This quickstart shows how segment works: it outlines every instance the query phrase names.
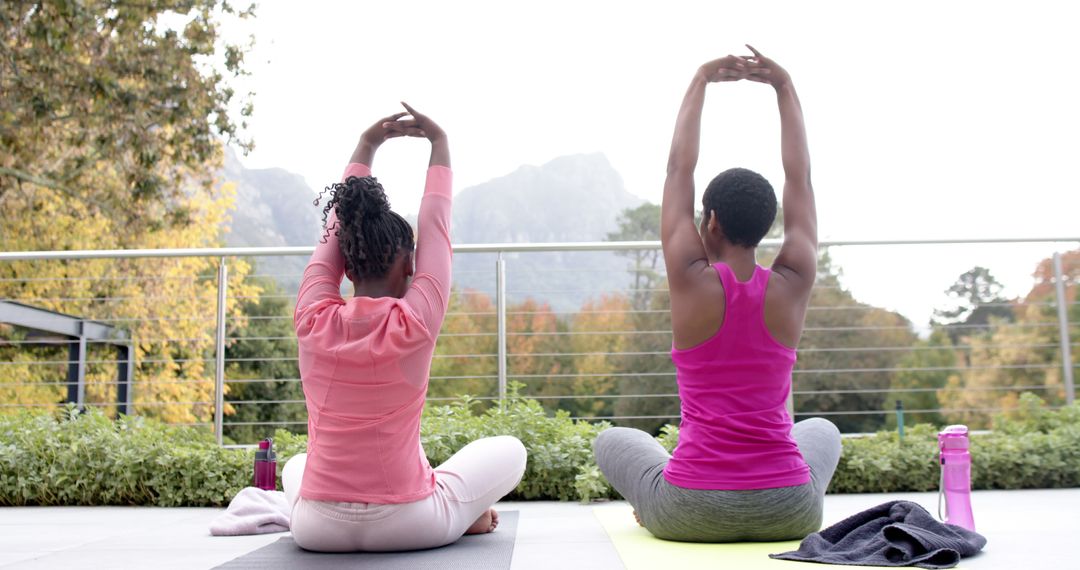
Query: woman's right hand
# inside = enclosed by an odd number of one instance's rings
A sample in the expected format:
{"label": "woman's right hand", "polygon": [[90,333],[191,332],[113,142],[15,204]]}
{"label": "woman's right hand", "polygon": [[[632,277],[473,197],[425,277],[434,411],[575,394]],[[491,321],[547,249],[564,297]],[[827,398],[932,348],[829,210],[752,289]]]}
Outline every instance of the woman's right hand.
{"label": "woman's right hand", "polygon": [[405,112],[400,112],[380,119],[363,132],[361,136],[361,142],[376,148],[390,138],[405,136],[408,134],[397,126],[403,117],[408,114]]}
{"label": "woman's right hand", "polygon": [[733,55],[729,55],[703,64],[699,69],[698,73],[705,81],[710,82],[737,81],[747,77],[747,72],[749,65],[745,58]]}
{"label": "woman's right hand", "polygon": [[[446,139],[446,134],[440,126],[428,116],[417,111],[407,103],[401,102],[412,119],[396,120],[386,124],[390,128],[401,134],[396,136],[409,136],[424,137],[433,143],[442,140]],[[399,117],[404,116],[403,112]]]}
{"label": "woman's right hand", "polygon": [[787,71],[773,60],[763,55],[752,46],[748,44],[746,46],[753,54],[753,56],[744,58],[748,63],[748,71],[745,79],[769,84],[778,89],[790,83],[791,78]]}
{"label": "woman's right hand", "polygon": [[429,165],[450,167],[450,161],[449,146],[446,133],[438,124],[429,117],[417,111],[407,103],[401,102],[413,119],[402,119],[392,122],[390,127],[400,130],[406,136],[426,137],[431,143],[431,154]]}
{"label": "woman's right hand", "polygon": [[381,118],[364,131],[350,159],[350,163],[360,163],[371,167],[377,150],[387,139],[410,135],[408,128],[402,128],[403,119],[408,113],[400,112],[389,116]]}

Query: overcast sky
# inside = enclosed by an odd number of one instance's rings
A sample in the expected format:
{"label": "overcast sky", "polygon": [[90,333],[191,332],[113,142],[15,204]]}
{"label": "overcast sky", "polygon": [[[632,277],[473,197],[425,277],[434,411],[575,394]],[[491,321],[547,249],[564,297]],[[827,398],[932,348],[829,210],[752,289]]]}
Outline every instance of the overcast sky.
{"label": "overcast sky", "polygon": [[[450,135],[457,190],[566,154],[603,151],[623,177],[628,191],[659,204],[670,136],[681,96],[698,64],[731,53],[744,53],[748,42],[786,67],[794,78],[806,115],[822,239],[849,240],[1079,236],[1077,179],[1080,85],[1076,71],[1080,50],[1077,11],[1068,2],[612,2],[538,2],[304,2],[262,2],[253,23],[229,34],[255,33],[257,45],[249,57],[250,85],[257,93],[252,128],[257,150],[243,160],[250,167],[280,167],[302,174],[315,189],[337,180],[361,131],[376,118],[397,111],[403,99],[440,122]],[[1014,295],[1026,293],[1037,261],[1065,245],[835,249],[846,283],[859,299],[900,311],[920,325],[944,299],[942,293],[960,273],[976,264],[988,265]],[[699,192],[714,174],[733,165],[759,170],[780,189],[779,125],[774,95],[766,85],[744,82],[709,86],[698,175]],[[416,211],[427,161],[425,141],[392,141],[378,153],[375,169],[399,212]]]}

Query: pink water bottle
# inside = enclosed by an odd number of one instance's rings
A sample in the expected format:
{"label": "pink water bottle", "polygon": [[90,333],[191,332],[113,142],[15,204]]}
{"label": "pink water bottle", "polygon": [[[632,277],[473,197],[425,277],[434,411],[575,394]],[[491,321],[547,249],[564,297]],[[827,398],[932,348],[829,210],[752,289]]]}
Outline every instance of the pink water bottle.
{"label": "pink water bottle", "polygon": [[265,490],[276,490],[276,455],[272,447],[273,443],[272,438],[268,438],[259,442],[255,457],[254,465],[253,486]]}
{"label": "pink water bottle", "polygon": [[971,492],[971,459],[969,448],[968,428],[964,425],[953,425],[947,427],[938,434],[941,470],[941,488],[939,496],[939,516],[940,514],[940,497],[944,494],[945,508],[944,522],[975,531],[970,496]]}

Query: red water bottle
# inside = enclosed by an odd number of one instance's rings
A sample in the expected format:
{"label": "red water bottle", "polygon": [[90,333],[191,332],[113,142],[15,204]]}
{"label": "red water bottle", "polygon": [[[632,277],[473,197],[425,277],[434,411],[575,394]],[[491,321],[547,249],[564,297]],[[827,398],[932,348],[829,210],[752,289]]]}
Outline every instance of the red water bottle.
{"label": "red water bottle", "polygon": [[276,455],[273,449],[273,443],[272,438],[267,438],[259,442],[255,456],[254,467],[253,486],[265,490],[276,491]]}

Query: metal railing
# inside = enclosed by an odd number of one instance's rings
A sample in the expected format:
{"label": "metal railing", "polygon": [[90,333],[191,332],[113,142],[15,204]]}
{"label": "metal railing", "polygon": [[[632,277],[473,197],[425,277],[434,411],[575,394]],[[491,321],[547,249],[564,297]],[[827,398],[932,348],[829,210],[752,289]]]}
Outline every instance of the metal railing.
{"label": "metal railing", "polygon": [[[24,252],[0,252],[0,300],[34,305],[126,330],[138,352],[134,363],[93,354],[84,347],[103,341],[78,339],[84,348],[65,356],[48,348],[67,349],[74,340],[51,337],[23,324],[5,331],[0,313],[0,409],[61,406],[72,378],[59,379],[58,367],[69,368],[76,353],[98,389],[121,383],[107,381],[110,366],[134,366],[134,389],[125,391],[137,413],[157,415],[175,423],[211,426],[220,443],[230,429],[234,434],[275,427],[305,428],[303,402],[290,321],[297,271],[249,273],[249,260],[309,256],[313,247],[243,248]],[[430,401],[445,403],[466,392],[483,401],[505,402],[516,381],[519,393],[575,415],[653,428],[678,418],[677,394],[671,362],[667,294],[660,274],[611,255],[656,252],[658,241],[455,245],[455,291],[432,366]],[[822,241],[822,248],[964,245],[1045,244],[1053,260],[1053,294],[1045,298],[983,304],[972,308],[1010,317],[937,326],[929,339],[917,336],[911,324],[882,309],[859,303],[834,280],[818,283],[819,302],[812,300],[794,379],[793,404],[796,416],[819,415],[845,421],[854,431],[886,425],[893,410],[889,400],[906,399],[905,413],[934,420],[979,417],[1013,408],[1017,392],[1034,391],[1055,404],[1072,404],[1075,394],[1072,358],[1077,323],[1068,322],[1076,291],[1063,274],[1059,245],[1080,243],[1080,238]],[[288,410],[287,417],[259,417],[245,408]],[[252,314],[256,302],[281,304],[277,313]],[[649,279],[611,279],[621,263],[626,277],[649,272]],[[116,404],[100,395],[79,405],[109,407]],[[529,261],[547,255],[561,256],[557,265]],[[278,283],[255,291],[249,284],[260,279]],[[266,355],[247,350],[248,344],[283,353]],[[199,261],[178,271],[169,262]],[[573,255],[592,255],[576,264],[566,262]],[[775,240],[761,244],[766,251],[779,245]],[[158,260],[143,268],[139,260]]]}

